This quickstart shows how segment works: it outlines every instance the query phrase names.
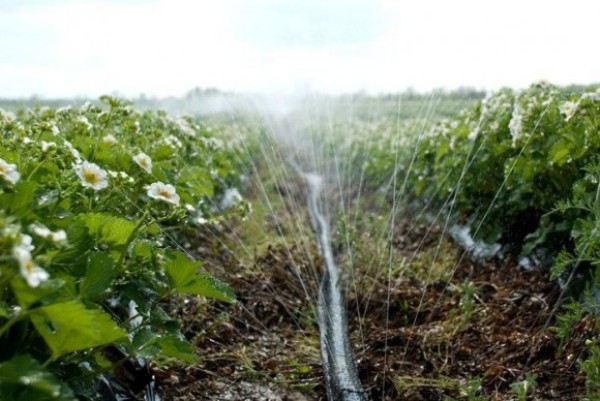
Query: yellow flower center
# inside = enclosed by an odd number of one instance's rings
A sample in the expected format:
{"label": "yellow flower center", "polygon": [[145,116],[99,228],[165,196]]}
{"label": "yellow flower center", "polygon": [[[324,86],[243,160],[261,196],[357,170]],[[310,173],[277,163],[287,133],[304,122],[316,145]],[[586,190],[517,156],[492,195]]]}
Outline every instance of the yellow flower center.
{"label": "yellow flower center", "polygon": [[32,261],[30,260],[28,260],[24,262],[23,266],[27,273],[31,274],[33,270],[34,265]]}
{"label": "yellow flower center", "polygon": [[165,198],[171,198],[171,193],[169,191],[162,189],[163,190],[159,190],[159,196],[161,196]]}
{"label": "yellow flower center", "polygon": [[99,180],[99,178],[96,172],[88,170],[86,170],[83,175],[85,180],[90,183],[93,184],[97,183]]}

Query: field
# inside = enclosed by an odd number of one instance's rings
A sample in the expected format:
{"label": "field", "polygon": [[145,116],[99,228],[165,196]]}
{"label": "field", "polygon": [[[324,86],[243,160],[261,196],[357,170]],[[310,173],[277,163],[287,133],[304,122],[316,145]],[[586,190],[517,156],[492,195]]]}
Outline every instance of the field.
{"label": "field", "polygon": [[467,91],[371,96],[309,96],[297,99],[251,99],[240,95],[193,91],[182,99],[138,99],[130,102],[108,96],[93,100],[0,101],[0,334],[0,400],[83,400],[152,399],[156,393],[164,400],[324,400],[327,394],[319,344],[319,287],[326,268],[307,207],[307,183],[298,170],[321,175],[323,191],[319,201],[329,221],[332,247],[347,308],[348,332],[365,398],[376,400],[600,400],[599,290],[600,272],[600,87],[561,87],[541,82],[521,91],[505,89],[489,94]]}

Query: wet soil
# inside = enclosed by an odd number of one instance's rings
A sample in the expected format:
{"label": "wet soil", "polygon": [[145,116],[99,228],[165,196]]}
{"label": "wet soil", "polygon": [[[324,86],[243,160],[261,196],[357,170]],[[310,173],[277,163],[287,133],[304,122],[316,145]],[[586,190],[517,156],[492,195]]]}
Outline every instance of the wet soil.
{"label": "wet soil", "polygon": [[[551,329],[556,323],[553,309],[561,290],[550,280],[548,272],[525,272],[511,259],[481,263],[473,262],[456,246],[442,239],[441,228],[430,229],[406,218],[393,233],[394,251],[401,255],[437,253],[442,240],[449,249],[442,260],[453,273],[427,280],[406,274],[375,275],[357,281],[357,289],[347,290],[350,328],[361,380],[373,400],[427,400],[462,399],[461,390],[470,379],[481,379],[481,394],[494,401],[514,399],[510,385],[524,379],[525,373],[538,375],[533,400],[576,400],[584,393],[585,379],[578,367],[578,360],[586,357],[585,341],[597,336],[593,319],[588,315],[573,327],[568,340],[561,344]],[[154,368],[164,400],[324,400],[315,310],[320,260],[316,246],[308,238],[299,243],[284,239],[297,220],[290,222],[291,215],[298,214],[297,204],[301,204],[300,183],[287,183],[298,188],[279,192],[284,202],[269,216],[262,216],[250,223],[234,222],[216,227],[208,226],[195,239],[198,257],[206,262],[206,268],[230,284],[237,294],[238,304],[232,305],[195,298],[182,298],[172,302],[171,309],[182,321],[185,334],[196,347],[199,362],[193,366],[164,365]],[[366,261],[374,258],[366,250],[362,258],[356,257],[356,271],[367,271]],[[257,230],[270,231],[272,235],[249,245],[245,239],[259,234]]]}
{"label": "wet soil", "polygon": [[[365,385],[371,388],[373,400],[442,400],[446,396],[459,397],[459,387],[475,377],[481,380],[482,393],[492,400],[508,400],[516,396],[511,390],[511,384],[525,379],[525,373],[537,375],[537,386],[529,399],[548,400],[580,400],[585,391],[585,379],[577,365],[578,360],[587,356],[586,340],[596,338],[595,322],[591,316],[586,316],[572,328],[569,339],[562,345],[556,337],[552,328],[556,325],[555,306],[560,293],[558,285],[551,281],[547,271],[527,272],[521,269],[513,259],[476,264],[460,251],[456,253],[455,271],[451,278],[427,283],[411,278],[400,279],[392,283],[389,306],[387,302],[388,287],[380,287],[377,294],[370,299],[365,318],[361,323],[365,335],[364,346],[358,352],[361,377]],[[427,229],[406,224],[399,229],[394,239],[408,251],[421,241]],[[352,297],[348,302],[364,305],[366,301],[361,297]],[[353,328],[359,327],[358,319],[353,319]],[[433,238],[440,235],[438,229]]]}

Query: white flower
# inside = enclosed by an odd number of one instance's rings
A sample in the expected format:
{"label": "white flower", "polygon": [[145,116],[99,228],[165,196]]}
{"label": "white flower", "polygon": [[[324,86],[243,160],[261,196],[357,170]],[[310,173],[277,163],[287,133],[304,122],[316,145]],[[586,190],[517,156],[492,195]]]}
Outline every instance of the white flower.
{"label": "white flower", "polygon": [[197,220],[195,220],[198,225],[203,225],[209,222],[210,221],[201,216],[200,216],[195,219]]}
{"label": "white flower", "polygon": [[190,127],[187,121],[183,119],[178,119],[177,123],[179,127],[182,131],[185,134],[190,137],[195,137],[196,133],[192,127]]}
{"label": "white flower", "polygon": [[27,144],[25,145],[32,143],[33,141],[30,137],[26,136],[22,139],[23,144]]}
{"label": "white flower", "polygon": [[242,200],[243,199],[239,192],[236,188],[231,188],[226,190],[222,200],[221,199],[220,208],[223,209],[227,209],[233,206],[237,206]]}
{"label": "white flower", "polygon": [[513,148],[519,140],[523,137],[523,116],[522,111],[518,104],[515,104],[512,114],[512,117],[509,123],[509,129],[511,133]]}
{"label": "white flower", "polygon": [[600,88],[599,88],[594,92],[588,92],[584,93],[581,97],[581,99],[588,99],[592,101],[600,101]]}
{"label": "white flower", "polygon": [[188,203],[189,204],[185,204],[185,206],[186,210],[192,212],[196,210],[196,208],[192,205]]}
{"label": "white flower", "polygon": [[102,138],[103,142],[111,145],[116,143],[117,141],[115,137],[111,134],[107,134]]}
{"label": "white flower", "polygon": [[35,248],[32,244],[32,237],[26,234],[20,234],[20,239],[18,247],[19,247],[28,251],[29,252],[31,251]]}
{"label": "white flower", "polygon": [[565,120],[568,122],[574,115],[577,110],[578,105],[576,103],[569,101],[567,101],[561,105],[559,109],[561,114],[565,115]]}
{"label": "white flower", "polygon": [[85,116],[79,116],[77,119],[77,121],[85,125],[88,130],[92,129],[93,127],[93,126]]}
{"label": "white flower", "polygon": [[56,112],[60,114],[63,114],[71,110],[72,108],[71,104],[66,106],[60,107],[56,109]]}
{"label": "white flower", "polygon": [[81,107],[80,110],[83,112],[90,111],[88,110],[92,107],[92,103],[88,100],[87,99]]}
{"label": "white flower", "polygon": [[52,148],[56,148],[56,143],[52,142],[41,141],[42,152],[46,152],[50,149]]}
{"label": "white flower", "polygon": [[1,232],[2,236],[9,237],[14,237],[20,235],[20,226],[13,224],[8,224],[7,226],[3,228]]}
{"label": "white flower", "polygon": [[143,320],[143,318],[139,312],[137,303],[133,300],[130,300],[128,304],[128,313],[130,320],[129,324],[132,329],[134,329],[138,327],[142,324]]}
{"label": "white flower", "polygon": [[100,190],[106,188],[108,185],[108,181],[107,172],[99,167],[98,165],[85,161],[82,163],[74,166],[74,170],[81,180],[81,184],[85,187],[91,188],[95,190]]}
{"label": "white flower", "polygon": [[27,247],[19,246],[15,246],[13,249],[13,255],[18,262],[20,267],[20,273],[27,282],[30,287],[37,287],[40,283],[49,279],[49,274],[43,269],[34,263],[29,249]]}
{"label": "white flower", "polygon": [[0,110],[0,114],[3,114],[4,120],[9,123],[11,123],[15,121],[16,119],[15,115],[12,112],[4,110]]}
{"label": "white flower", "polygon": [[150,157],[146,154],[142,152],[141,152],[134,156],[133,157],[134,162],[144,169],[147,173],[151,174],[152,172],[152,161]]}
{"label": "white flower", "polygon": [[46,239],[50,239],[53,242],[61,242],[66,241],[67,237],[65,231],[61,229],[55,232],[52,231],[46,227],[42,225],[36,224],[32,224],[28,227],[30,231],[39,236]]}
{"label": "white flower", "polygon": [[35,224],[31,224],[28,229],[35,234],[41,237],[45,238],[50,236],[52,232],[51,230],[44,226]]}
{"label": "white flower", "polygon": [[147,195],[152,198],[176,205],[179,205],[180,198],[177,194],[173,185],[169,184],[165,184],[161,182],[157,182],[152,184],[147,187]]}
{"label": "white flower", "polygon": [[54,242],[62,242],[67,240],[67,235],[65,231],[65,230],[60,229],[51,233],[51,237],[49,238]]}
{"label": "white flower", "polygon": [[176,137],[173,135],[171,135],[164,139],[164,142],[169,146],[174,148],[181,147],[183,146],[181,141]]}
{"label": "white flower", "polygon": [[59,129],[56,125],[52,125],[51,132],[52,130],[53,135],[55,135],[55,136],[59,134],[60,134],[60,130]]}
{"label": "white flower", "polygon": [[81,159],[80,154],[77,149],[74,148],[72,144],[68,141],[64,140],[64,145],[71,154],[77,163],[81,163]]}
{"label": "white flower", "polygon": [[0,177],[3,177],[7,181],[13,184],[15,184],[19,181],[20,177],[20,173],[16,169],[16,165],[7,163],[4,159],[0,159]]}
{"label": "white flower", "polygon": [[222,140],[218,138],[214,137],[209,137],[211,138],[201,138],[200,140],[208,147],[215,150],[222,148],[224,144]]}
{"label": "white flower", "polygon": [[470,141],[474,141],[478,136],[480,132],[480,127],[479,125],[474,128],[476,129],[471,130],[468,136],[468,138]]}

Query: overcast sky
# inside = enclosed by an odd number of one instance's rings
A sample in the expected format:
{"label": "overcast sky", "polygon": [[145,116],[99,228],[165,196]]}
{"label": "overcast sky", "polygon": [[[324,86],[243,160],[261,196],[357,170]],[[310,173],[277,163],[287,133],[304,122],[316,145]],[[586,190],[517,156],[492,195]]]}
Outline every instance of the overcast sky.
{"label": "overcast sky", "polygon": [[117,92],[124,95],[180,95],[194,87],[216,87],[224,90],[273,92],[306,89],[336,93],[363,90],[371,92],[393,92],[410,87],[420,90],[466,86],[489,89],[505,86],[522,87],[542,78],[558,84],[600,82],[600,0],[285,0],[0,0],[0,97],[40,95],[46,97],[85,95],[90,96]]}

